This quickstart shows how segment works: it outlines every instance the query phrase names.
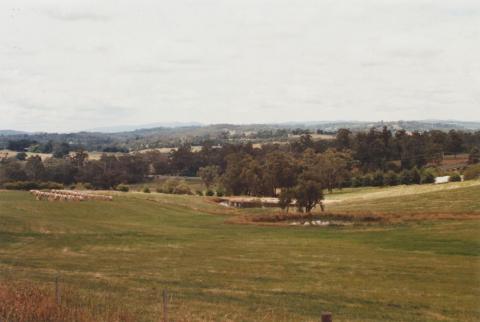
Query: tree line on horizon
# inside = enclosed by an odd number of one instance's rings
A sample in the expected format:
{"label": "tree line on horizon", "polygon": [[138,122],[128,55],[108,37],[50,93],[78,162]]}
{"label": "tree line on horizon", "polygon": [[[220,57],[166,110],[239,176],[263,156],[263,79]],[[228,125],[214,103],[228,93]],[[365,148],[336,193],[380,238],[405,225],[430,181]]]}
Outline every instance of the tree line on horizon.
{"label": "tree line on horizon", "polygon": [[[117,154],[105,153],[97,160],[89,159],[88,153],[81,149],[72,153],[67,142],[62,142],[52,147],[53,157],[43,160],[38,156],[27,157],[25,153],[18,153],[15,158],[4,157],[0,161],[0,184],[11,182],[54,182],[69,186],[76,183],[86,183],[96,189],[112,189],[119,185],[145,182],[149,175],[200,176],[208,191],[212,186],[228,195],[280,196],[282,201],[303,198],[307,201],[305,211],[320,198],[323,190],[354,186],[385,185],[430,183],[438,173],[435,167],[440,165],[445,154],[469,153],[469,163],[474,164],[479,161],[480,132],[467,132],[452,130],[448,132],[436,131],[414,132],[410,133],[403,130],[393,133],[385,127],[381,131],[373,128],[369,131],[353,133],[347,129],[340,129],[333,140],[315,140],[308,134],[304,134],[294,141],[287,144],[265,144],[257,149],[251,143],[235,144],[225,144],[219,147],[206,141],[199,152],[193,152],[190,144],[186,143],[167,154],[154,150],[146,152]],[[22,146],[26,142],[12,142],[12,145]]]}

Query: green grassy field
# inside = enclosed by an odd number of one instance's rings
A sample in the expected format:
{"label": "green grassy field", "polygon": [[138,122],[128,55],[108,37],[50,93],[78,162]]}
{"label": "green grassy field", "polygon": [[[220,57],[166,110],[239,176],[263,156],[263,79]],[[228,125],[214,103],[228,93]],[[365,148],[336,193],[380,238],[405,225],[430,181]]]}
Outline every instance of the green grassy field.
{"label": "green grassy field", "polygon": [[[478,300],[480,296],[480,223],[477,219],[463,220],[427,220],[390,224],[343,227],[297,227],[226,224],[228,218],[247,211],[223,208],[200,197],[134,193],[116,193],[113,202],[91,201],[77,203],[36,201],[26,192],[0,192],[0,275],[5,280],[51,283],[58,271],[65,283],[85,293],[108,297],[112,304],[128,308],[144,321],[158,321],[161,310],[161,292],[165,287],[172,294],[170,315],[172,319],[235,321],[318,321],[322,311],[332,311],[336,321],[475,321],[480,319]],[[460,210],[479,214],[479,186],[466,184],[455,188],[403,195],[400,208],[392,191],[383,190],[384,195],[363,199],[369,192],[357,190],[339,193],[345,201],[331,206],[335,210],[377,209],[386,214],[408,213],[422,204],[422,212],[451,211]]]}
{"label": "green grassy field", "polygon": [[327,200],[335,200],[340,201],[328,205],[328,209],[335,212],[360,213],[383,213],[388,215],[421,214],[449,214],[453,215],[464,214],[480,214],[480,180],[470,181],[437,185],[423,185],[401,186],[386,188],[371,188],[349,189],[345,191],[337,191],[331,195],[327,195]]}

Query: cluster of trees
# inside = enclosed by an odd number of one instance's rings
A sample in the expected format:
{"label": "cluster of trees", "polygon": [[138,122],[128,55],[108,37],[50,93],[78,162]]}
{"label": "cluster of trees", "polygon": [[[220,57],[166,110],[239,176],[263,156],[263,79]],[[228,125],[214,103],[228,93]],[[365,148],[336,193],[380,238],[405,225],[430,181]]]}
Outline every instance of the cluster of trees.
{"label": "cluster of trees", "polygon": [[[448,132],[434,131],[408,133],[402,130],[393,133],[386,128],[354,133],[347,129],[338,130],[335,140],[313,140],[309,134],[304,134],[298,139],[287,144],[265,144],[260,148],[254,148],[251,143],[214,145],[214,142],[204,142],[202,150],[193,152],[191,145],[184,143],[167,155],[154,150],[145,153],[123,154],[104,153],[98,160],[90,160],[86,152],[65,142],[39,145],[43,149],[51,149],[53,156],[44,160],[37,156],[28,156],[24,153],[19,153],[16,158],[4,158],[0,160],[0,183],[18,181],[49,181],[70,184],[79,182],[88,183],[97,188],[109,189],[118,185],[144,182],[149,175],[200,176],[208,189],[215,187],[230,195],[281,196],[282,203],[287,208],[293,198],[303,210],[308,211],[321,200],[323,190],[351,186],[374,186],[427,183],[433,182],[436,173],[426,169],[426,165],[439,164],[445,154],[470,153],[469,161],[472,165],[479,162],[480,132],[453,131]],[[17,141],[8,146],[22,152],[31,141]],[[183,187],[167,189],[181,191]],[[77,152],[71,152],[75,147]]]}
{"label": "cluster of trees", "polygon": [[394,134],[385,127],[381,130],[372,129],[367,132],[359,132],[355,134],[351,133],[348,129],[342,129],[338,131],[335,142],[335,147],[341,150],[347,149],[353,151],[353,158],[358,161],[363,171],[388,170],[397,170],[390,161],[400,160],[400,169],[410,169],[414,167],[420,168],[426,165],[430,162],[440,164],[445,154],[449,154],[456,155],[460,153],[468,153],[480,146],[480,132],[465,132],[453,130],[446,132],[435,130],[423,132],[414,132],[410,133],[403,130],[398,131]]}
{"label": "cluster of trees", "polygon": [[89,160],[87,152],[79,151],[72,155],[65,156],[64,158],[48,158],[43,160],[38,156],[30,156],[24,161],[19,161],[13,158],[6,158],[1,161],[0,166],[0,182],[28,181],[39,182],[47,181],[56,182],[68,185],[76,182],[88,183],[97,188],[109,189],[121,183],[136,183],[144,181],[145,177],[148,173],[149,165],[143,155],[130,155],[114,156],[105,154],[98,160]]}
{"label": "cluster of trees", "polygon": [[65,142],[54,143],[53,141],[49,141],[45,143],[40,143],[34,140],[24,139],[18,140],[12,140],[8,142],[7,149],[10,150],[19,152],[16,157],[22,160],[22,157],[26,155],[25,152],[27,149],[35,153],[41,153],[52,154],[56,158],[62,158],[70,153],[70,151],[76,148]]}

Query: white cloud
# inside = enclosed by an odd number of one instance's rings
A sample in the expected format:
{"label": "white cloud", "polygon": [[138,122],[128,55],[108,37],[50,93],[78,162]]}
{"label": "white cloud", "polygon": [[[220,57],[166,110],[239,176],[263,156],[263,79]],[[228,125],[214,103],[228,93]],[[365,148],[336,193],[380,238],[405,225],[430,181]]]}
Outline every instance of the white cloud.
{"label": "white cloud", "polygon": [[132,1],[54,0],[34,1],[3,0],[0,5],[0,127],[30,130],[73,130],[119,124],[182,121],[219,122],[273,122],[303,120],[348,119],[373,120],[435,118],[480,120],[480,4],[475,0],[388,0],[319,1],[315,0],[218,0]]}

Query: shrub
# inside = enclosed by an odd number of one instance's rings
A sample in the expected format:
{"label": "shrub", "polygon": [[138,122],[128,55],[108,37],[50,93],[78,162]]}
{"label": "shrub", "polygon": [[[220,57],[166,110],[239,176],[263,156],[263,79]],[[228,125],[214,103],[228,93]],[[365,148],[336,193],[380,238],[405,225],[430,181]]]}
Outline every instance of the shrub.
{"label": "shrub", "polygon": [[426,172],[423,177],[422,180],[422,184],[430,184],[435,182],[435,176],[430,172]]}
{"label": "shrub", "polygon": [[457,173],[452,174],[449,178],[449,182],[460,182],[461,180],[461,176]]}
{"label": "shrub", "polygon": [[374,186],[383,186],[384,184],[384,174],[382,172],[378,171],[373,175],[371,184]]}
{"label": "shrub", "polygon": [[393,171],[389,171],[385,176],[385,184],[390,186],[394,186],[399,184],[399,179],[398,175],[394,172]]}
{"label": "shrub", "polygon": [[203,192],[201,190],[197,190],[195,191],[196,195],[201,196],[203,196]]}
{"label": "shrub", "polygon": [[224,195],[224,191],[220,189],[216,191],[217,198],[218,197],[223,197]]}
{"label": "shrub", "polygon": [[129,186],[124,184],[120,184],[116,186],[115,189],[115,190],[123,192],[128,192],[129,190]]}
{"label": "shrub", "polygon": [[179,184],[179,181],[174,179],[167,179],[163,185],[162,189],[164,193],[170,193],[170,194],[174,193],[174,192],[176,188]]}
{"label": "shrub", "polygon": [[88,182],[87,182],[83,183],[83,185],[84,189],[89,190],[94,190],[94,186],[90,183]]}
{"label": "shrub", "polygon": [[19,181],[17,182],[9,182],[4,184],[4,188],[8,190],[22,190],[43,189],[63,189],[64,187],[62,184],[53,182],[41,182],[23,181]]}
{"label": "shrub", "polygon": [[407,185],[412,184],[412,177],[410,171],[406,170],[403,170],[400,175],[400,183],[403,184]]}
{"label": "shrub", "polygon": [[470,152],[468,160],[469,165],[470,164],[476,164],[480,162],[480,150],[476,147],[474,147]]}
{"label": "shrub", "polygon": [[421,182],[421,175],[419,170],[417,169],[419,168],[414,167],[411,171],[411,182],[414,184],[420,184]]}
{"label": "shrub", "polygon": [[352,182],[351,186],[354,187],[361,187],[363,183],[362,178],[358,177],[354,177],[352,178]]}
{"label": "shrub", "polygon": [[187,184],[186,182],[179,182],[177,186],[175,188],[173,192],[175,194],[184,194],[191,195],[192,193],[191,189],[190,188]]}
{"label": "shrub", "polygon": [[36,182],[25,181],[22,181],[18,182],[9,182],[4,184],[4,188],[8,190],[23,190],[40,189],[40,184]]}
{"label": "shrub", "polygon": [[55,189],[59,190],[64,189],[64,185],[60,183],[54,182],[42,182],[40,185],[41,189]]}
{"label": "shrub", "polygon": [[150,193],[151,192],[149,188],[148,187],[144,187],[142,190],[143,193]]}
{"label": "shrub", "polygon": [[157,193],[164,193],[164,191],[162,187],[157,187],[156,190]]}
{"label": "shrub", "polygon": [[432,177],[442,176],[443,174],[441,170],[439,168],[435,167],[426,167],[428,168],[423,168],[422,171],[423,176],[424,176],[428,173],[430,173],[434,176]]}
{"label": "shrub", "polygon": [[366,186],[365,187],[373,185],[372,184],[372,177],[370,175],[366,175],[362,177],[362,186]]}
{"label": "shrub", "polygon": [[22,161],[26,160],[27,156],[28,155],[24,152],[19,152],[18,154],[17,152],[16,159]]}
{"label": "shrub", "polygon": [[208,189],[205,194],[207,196],[214,196],[215,192],[210,189]]}
{"label": "shrub", "polygon": [[351,187],[352,185],[352,178],[349,177],[349,178],[344,179],[341,183],[341,188]]}
{"label": "shrub", "polygon": [[464,180],[472,180],[480,178],[480,164],[475,164],[477,165],[472,165],[467,167],[464,172]]}
{"label": "shrub", "polygon": [[392,162],[387,162],[386,167],[386,168],[388,171],[397,172],[401,170],[399,166],[396,163]]}

